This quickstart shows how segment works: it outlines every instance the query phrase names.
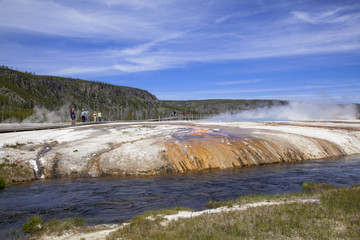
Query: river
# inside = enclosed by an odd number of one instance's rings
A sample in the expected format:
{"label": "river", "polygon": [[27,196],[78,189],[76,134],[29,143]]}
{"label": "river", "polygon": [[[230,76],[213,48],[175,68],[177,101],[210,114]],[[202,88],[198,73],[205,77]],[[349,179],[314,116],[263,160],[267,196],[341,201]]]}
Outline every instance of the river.
{"label": "river", "polygon": [[0,239],[10,239],[21,235],[21,226],[32,216],[38,214],[45,219],[59,218],[60,219],[81,216],[90,225],[108,223],[122,223],[134,216],[141,214],[146,210],[160,208],[173,208],[177,206],[187,207],[196,210],[204,209],[207,202],[211,200],[215,201],[233,199],[240,195],[256,193],[268,194],[287,193],[301,190],[301,184],[308,181],[321,182],[337,185],[346,185],[360,184],[360,154],[346,157],[300,162],[275,164],[222,170],[212,170],[160,176],[140,177],[83,178],[71,179],[60,179],[40,180],[28,183],[18,184],[6,189],[0,190]]}

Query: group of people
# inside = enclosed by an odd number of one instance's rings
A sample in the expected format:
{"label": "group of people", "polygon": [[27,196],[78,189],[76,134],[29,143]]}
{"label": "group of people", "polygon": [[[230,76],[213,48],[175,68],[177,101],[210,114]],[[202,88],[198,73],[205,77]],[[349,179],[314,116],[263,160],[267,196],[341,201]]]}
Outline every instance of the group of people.
{"label": "group of people", "polygon": [[[81,114],[81,121],[84,122],[89,122],[89,113],[88,109],[82,109]],[[102,117],[102,113],[100,112],[97,113],[95,110],[93,114],[92,113],[93,120],[94,122],[98,121],[101,122]],[[70,111],[71,121],[72,125],[74,125],[75,124],[76,114],[75,108],[73,107]]]}

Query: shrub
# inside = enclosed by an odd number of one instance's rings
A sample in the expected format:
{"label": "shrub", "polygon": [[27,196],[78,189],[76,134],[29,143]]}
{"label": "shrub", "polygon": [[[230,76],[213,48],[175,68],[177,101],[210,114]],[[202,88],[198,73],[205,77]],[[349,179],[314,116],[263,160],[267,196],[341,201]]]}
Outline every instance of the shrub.
{"label": "shrub", "polygon": [[210,209],[213,209],[226,206],[227,207],[232,207],[234,203],[234,201],[211,201],[207,202],[205,206]]}
{"label": "shrub", "polygon": [[41,216],[36,215],[38,216],[33,216],[30,220],[23,225],[22,230],[25,234],[27,234],[31,236],[40,236],[45,234],[58,235],[60,236],[65,231],[66,231],[77,228],[86,226],[85,222],[84,221],[81,217],[74,217],[69,219],[61,220],[55,218],[51,221],[50,219],[45,222],[44,223],[41,217]]}
{"label": "shrub", "polygon": [[321,191],[333,188],[335,188],[336,187],[325,183],[320,183],[308,182],[304,182],[302,185],[302,189],[306,191],[307,192],[321,192]]}
{"label": "shrub", "polygon": [[82,219],[84,218],[78,217],[72,217],[74,218],[70,219],[71,224],[76,227],[81,227],[86,226],[86,224],[84,220]]}
{"label": "shrub", "polygon": [[314,182],[304,182],[302,185],[302,189],[308,192],[309,192],[314,188],[315,184]]}
{"label": "shrub", "polygon": [[41,233],[43,230],[43,221],[41,217],[41,216],[36,215],[38,216],[34,216],[27,222],[22,226],[22,231],[27,234],[33,235],[37,235]]}
{"label": "shrub", "polygon": [[0,177],[0,189],[7,187],[7,185],[5,179],[2,177]]}

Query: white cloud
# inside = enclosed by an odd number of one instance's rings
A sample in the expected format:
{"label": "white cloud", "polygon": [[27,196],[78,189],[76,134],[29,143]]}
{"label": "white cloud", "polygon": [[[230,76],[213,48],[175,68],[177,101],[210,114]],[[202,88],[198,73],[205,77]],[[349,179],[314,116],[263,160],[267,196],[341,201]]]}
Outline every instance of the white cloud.
{"label": "white cloud", "polygon": [[[338,19],[342,18],[341,23],[345,23],[347,15],[338,16],[339,8],[320,13],[318,18],[313,18],[308,14],[303,14],[302,18],[314,24],[321,20],[333,23],[329,28],[305,30],[295,23],[281,22],[267,23],[257,26],[258,25],[240,24],[241,28],[224,31],[210,28],[208,32],[190,31],[178,37],[178,43],[171,45],[161,42],[159,48],[164,50],[151,50],[152,42],[132,48],[127,49],[123,53],[137,55],[141,53],[141,56],[135,56],[127,60],[127,70],[133,64],[132,71],[144,69],[154,69],[158,70],[162,65],[164,69],[184,65],[190,62],[219,62],[224,61],[289,56],[311,54],[333,53],[351,51],[360,49],[360,43],[356,40],[360,38],[360,29],[354,27],[355,22],[360,25],[360,19],[353,18],[344,24],[336,24],[341,22]],[[241,13],[236,13],[216,20],[218,22],[225,22],[230,18]],[[145,62],[151,64],[148,68],[144,67]],[[136,65],[141,62],[140,66]]]}
{"label": "white cloud", "polygon": [[245,80],[228,81],[223,81],[211,83],[210,85],[215,85],[219,86],[224,85],[222,86],[231,85],[237,85],[248,84],[260,82],[264,81],[264,79],[247,79]]}
{"label": "white cloud", "polygon": [[186,91],[166,92],[154,91],[154,94],[160,99],[172,99],[170,100],[190,99],[194,100],[199,99],[206,99],[212,96],[211,98],[226,99],[276,99],[300,101],[316,101],[328,104],[335,103],[349,103],[360,102],[360,98],[358,94],[360,90],[360,84],[347,83],[345,84],[313,85],[295,86],[296,87],[288,86],[273,88],[268,88],[228,89],[222,89],[214,90],[210,89],[197,91]]}
{"label": "white cloud", "polygon": [[[196,91],[188,91],[184,93],[176,93],[180,95],[175,94],[173,97],[177,97],[180,99],[188,95],[190,100],[192,98],[189,96],[199,96],[200,99],[202,95],[203,96],[215,95],[220,96],[225,96],[225,98],[232,98],[230,96],[234,96],[233,98],[240,98],[237,96],[247,96],[244,94],[251,94],[251,96],[255,96],[252,94],[272,94],[263,96],[260,98],[275,99],[290,99],[290,95],[293,99],[295,94],[289,94],[292,92],[296,92],[295,98],[299,100],[299,97],[313,96],[313,101],[317,97],[321,96],[320,91],[324,91],[339,90],[343,88],[352,88],[355,92],[360,89],[360,83],[345,83],[341,84],[314,85],[287,86],[270,88],[254,88],[238,89],[234,88],[230,89],[211,89]],[[159,92],[157,96],[161,97],[165,100],[169,93],[163,93]],[[171,94],[169,96],[173,96]]]}
{"label": "white cloud", "polygon": [[113,68],[105,67],[69,67],[71,68],[66,68],[52,73],[52,75],[71,76],[81,74],[87,74],[91,73],[104,72],[113,70]]}
{"label": "white cloud", "polygon": [[[219,7],[223,5],[223,1],[176,1],[118,0],[69,2],[37,0],[1,0],[0,5],[0,33],[15,32],[60,36],[66,39],[81,39],[85,44],[93,42],[97,51],[77,48],[66,50],[55,47],[51,50],[51,44],[45,49],[41,45],[26,47],[27,41],[18,40],[21,51],[14,48],[7,50],[5,45],[0,46],[0,51],[8,53],[0,57],[1,61],[5,62],[17,55],[17,65],[24,65],[24,61],[32,61],[45,65],[51,62],[58,62],[58,68],[50,71],[67,74],[87,72],[91,73],[108,71],[135,72],[160,70],[184,66],[193,62],[203,63],[302,55],[360,51],[360,20],[359,5],[332,7],[325,6],[322,11],[303,11],[292,9],[291,5],[284,5],[281,12],[288,13],[276,15],[275,8],[268,7],[262,8],[242,9],[244,5],[253,3],[249,1],[241,5],[236,1],[232,2],[234,8],[230,14]],[[34,59],[33,48],[42,53],[40,58]],[[303,22],[311,24],[304,29]],[[228,82],[222,84],[233,85],[238,83]],[[52,56],[56,51],[58,60]],[[260,12],[260,17],[252,17]],[[325,23],[321,28],[317,26],[321,23]]]}
{"label": "white cloud", "polygon": [[313,23],[311,24],[316,24],[317,22],[317,20],[309,16],[309,13],[306,12],[294,11],[290,13],[292,14],[297,18],[306,22]]}
{"label": "white cloud", "polygon": [[223,93],[229,94],[230,93],[253,93],[274,92],[288,92],[295,91],[297,92],[307,90],[315,91],[316,90],[333,89],[346,88],[350,87],[354,88],[360,86],[360,83],[343,83],[345,84],[313,85],[289,86],[280,87],[272,88],[255,88],[239,89],[213,90],[205,91],[203,92],[216,94]]}
{"label": "white cloud", "polygon": [[183,33],[175,33],[171,34],[168,34],[170,35],[157,39],[153,40],[153,41],[130,48],[127,48],[120,51],[121,54],[133,56],[134,55],[140,55],[148,51],[153,47],[173,39],[179,38]]}
{"label": "white cloud", "polygon": [[99,2],[103,2],[108,5],[111,6],[121,5],[122,6],[126,6],[138,9],[143,8],[147,8],[155,6],[163,1],[159,0],[155,0],[151,1],[145,0],[99,0]]}
{"label": "white cloud", "polygon": [[[68,36],[79,36],[82,34],[90,34],[99,30],[99,25],[97,20],[93,17],[80,12],[80,11],[67,7],[51,1],[29,0],[5,0],[1,2],[0,15],[0,26],[15,30],[18,29],[24,31],[31,31],[49,34]],[[105,27],[102,23],[100,27]]]}
{"label": "white cloud", "polygon": [[117,64],[113,67],[116,69],[123,72],[128,72],[130,73],[135,72],[150,71],[166,69],[182,66],[185,62],[189,62],[188,59],[184,61],[181,60],[181,58],[173,56],[172,54],[166,53],[163,53],[159,54],[151,54],[143,56],[131,58],[126,58],[126,62],[121,64]]}
{"label": "white cloud", "polygon": [[[106,8],[93,1],[89,1],[85,6],[83,5],[66,5],[60,2],[41,0],[2,0],[0,10],[0,28],[5,28],[12,31],[32,32],[51,35],[69,37],[109,40],[116,41],[127,39],[144,40],[151,40],[168,34],[166,27],[166,20],[163,24],[160,20],[163,17],[167,18],[172,14],[176,15],[175,11],[162,12],[162,8],[151,11],[142,11],[142,7],[133,9],[119,8]],[[117,2],[127,5],[139,6],[140,2],[145,6],[149,1],[109,1],[113,4]]]}
{"label": "white cloud", "polygon": [[223,16],[215,20],[215,23],[221,23],[226,21],[232,18],[240,16],[243,16],[243,12],[241,12],[243,11],[234,13],[224,16]]}
{"label": "white cloud", "polygon": [[354,14],[354,10],[358,10],[360,6],[359,4],[354,4],[356,5],[350,6],[338,7],[334,9],[326,10],[328,11],[315,12],[293,11],[291,11],[291,14],[297,19],[313,24],[318,24],[329,23],[327,24],[336,23],[352,23],[355,19],[355,21],[359,21],[360,15],[357,11]]}

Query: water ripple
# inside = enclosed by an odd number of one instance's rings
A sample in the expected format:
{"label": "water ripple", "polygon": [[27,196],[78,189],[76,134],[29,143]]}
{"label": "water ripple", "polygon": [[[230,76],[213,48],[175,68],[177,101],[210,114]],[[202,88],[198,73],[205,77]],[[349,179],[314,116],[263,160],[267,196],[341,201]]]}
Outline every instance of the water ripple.
{"label": "water ripple", "polygon": [[211,200],[216,201],[233,199],[240,195],[256,193],[271,194],[284,193],[301,190],[301,184],[306,181],[323,182],[336,185],[345,185],[360,184],[360,176],[358,172],[360,168],[360,155],[346,157],[303,162],[274,164],[261,166],[222,170],[211,170],[162,176],[142,177],[117,177],[93,179],[59,179],[38,181],[17,185],[0,191],[0,239],[12,238],[20,234],[15,231],[21,229],[22,224],[33,215],[38,214],[42,215],[44,219],[61,218],[67,218],[75,216],[82,216],[88,224],[115,223],[121,223],[136,215],[142,214],[146,210],[158,208],[173,208],[179,206],[188,207],[197,210],[203,209],[206,203]]}

